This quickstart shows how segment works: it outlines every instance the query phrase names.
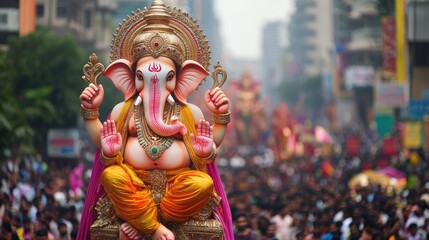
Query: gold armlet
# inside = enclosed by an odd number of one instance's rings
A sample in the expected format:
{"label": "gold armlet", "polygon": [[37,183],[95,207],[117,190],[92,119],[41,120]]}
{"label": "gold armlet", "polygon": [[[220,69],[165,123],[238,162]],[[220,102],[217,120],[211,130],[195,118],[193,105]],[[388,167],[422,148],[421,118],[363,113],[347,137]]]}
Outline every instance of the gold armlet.
{"label": "gold armlet", "polygon": [[204,157],[199,158],[206,164],[209,164],[213,162],[214,162],[215,158],[216,160],[217,153],[216,155],[216,150],[212,149],[211,154],[207,157],[202,158]]}
{"label": "gold armlet", "polygon": [[98,108],[94,109],[89,109],[85,108],[81,103],[81,106],[80,113],[83,118],[87,120],[91,120],[96,119],[99,117],[99,110]]}
{"label": "gold armlet", "polygon": [[122,162],[123,158],[121,152],[117,152],[119,153],[115,156],[113,157],[106,157],[103,153],[103,151],[101,151],[100,161],[107,167]]}
{"label": "gold armlet", "polygon": [[213,114],[213,118],[212,116],[213,122],[220,124],[225,124],[225,125],[229,123],[231,120],[231,116],[230,118],[231,113],[229,110],[227,113],[221,114]]}

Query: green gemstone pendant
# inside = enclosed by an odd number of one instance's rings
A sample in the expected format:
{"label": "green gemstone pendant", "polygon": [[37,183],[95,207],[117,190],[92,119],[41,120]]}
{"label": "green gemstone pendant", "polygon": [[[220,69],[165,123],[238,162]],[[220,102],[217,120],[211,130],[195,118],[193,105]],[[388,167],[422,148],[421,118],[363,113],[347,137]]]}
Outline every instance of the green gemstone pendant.
{"label": "green gemstone pendant", "polygon": [[158,151],[159,150],[155,147],[153,147],[152,150],[152,154],[156,154]]}

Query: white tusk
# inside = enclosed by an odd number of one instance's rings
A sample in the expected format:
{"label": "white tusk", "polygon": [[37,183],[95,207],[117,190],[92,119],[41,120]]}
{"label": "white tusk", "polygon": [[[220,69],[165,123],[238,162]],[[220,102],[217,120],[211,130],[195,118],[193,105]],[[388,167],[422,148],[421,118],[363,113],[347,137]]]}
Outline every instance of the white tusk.
{"label": "white tusk", "polygon": [[167,99],[168,102],[173,105],[175,102],[175,101],[172,96],[173,95],[169,95]]}
{"label": "white tusk", "polygon": [[134,104],[135,106],[139,106],[142,102],[142,100],[141,96],[138,96]]}

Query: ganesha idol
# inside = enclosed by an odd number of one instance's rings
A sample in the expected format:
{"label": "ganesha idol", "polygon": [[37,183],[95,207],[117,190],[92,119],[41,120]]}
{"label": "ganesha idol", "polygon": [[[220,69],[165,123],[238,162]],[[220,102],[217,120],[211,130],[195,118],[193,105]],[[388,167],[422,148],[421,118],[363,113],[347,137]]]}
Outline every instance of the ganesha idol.
{"label": "ganesha idol", "polygon": [[[102,74],[111,79],[116,88],[124,95],[124,101],[114,106],[107,120],[102,123],[99,119],[98,109],[104,99],[104,88],[95,81],[85,88],[80,96],[81,112],[89,136],[99,149],[95,159],[78,236],[79,239],[233,239],[230,210],[215,163],[216,152],[224,137],[230,118],[229,101],[218,84],[204,94],[205,105],[212,114],[211,123],[204,117],[201,109],[195,105],[187,102],[187,98],[209,74],[210,49],[205,36],[197,24],[190,16],[175,8],[166,7],[162,1],[155,0],[150,9],[139,10],[127,18],[119,27],[113,39],[110,65],[101,70]],[[213,74],[216,84],[218,74]]]}

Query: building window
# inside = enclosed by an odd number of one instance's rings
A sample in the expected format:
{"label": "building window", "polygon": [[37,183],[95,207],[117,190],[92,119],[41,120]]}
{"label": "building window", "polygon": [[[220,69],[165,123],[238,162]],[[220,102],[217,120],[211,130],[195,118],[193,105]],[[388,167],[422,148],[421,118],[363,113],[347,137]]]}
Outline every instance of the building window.
{"label": "building window", "polygon": [[8,23],[8,17],[6,13],[0,13],[0,25],[1,25],[5,24],[4,25]]}
{"label": "building window", "polygon": [[92,22],[91,19],[91,10],[86,10],[85,13],[84,19],[84,23],[86,28],[91,28],[92,24],[90,23]]}
{"label": "building window", "polygon": [[57,3],[57,18],[66,18],[68,15],[68,10],[67,8],[68,4],[67,2],[63,0],[59,0]]}
{"label": "building window", "polygon": [[38,4],[37,6],[36,13],[37,11],[37,16],[38,18],[42,18],[44,15],[44,5],[40,4]]}
{"label": "building window", "polygon": [[67,11],[66,7],[60,6],[58,6],[57,9],[57,17],[60,18],[66,18],[67,16]]}

